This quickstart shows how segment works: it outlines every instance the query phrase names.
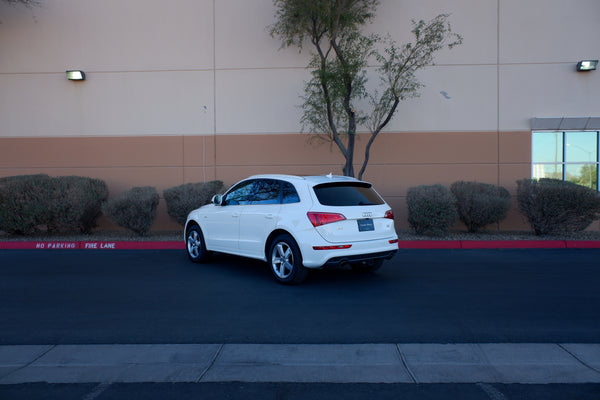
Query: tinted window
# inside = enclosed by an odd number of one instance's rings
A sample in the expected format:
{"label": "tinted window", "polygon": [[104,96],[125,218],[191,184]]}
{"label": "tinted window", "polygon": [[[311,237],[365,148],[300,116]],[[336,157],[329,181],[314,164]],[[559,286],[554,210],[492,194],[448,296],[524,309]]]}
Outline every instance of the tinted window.
{"label": "tinted window", "polygon": [[247,181],[241,183],[232,189],[226,196],[223,202],[224,205],[245,205],[250,204],[251,199],[251,195],[253,191],[253,188],[255,181]]}
{"label": "tinted window", "polygon": [[225,197],[223,201],[223,205],[246,205],[250,204],[254,205],[267,204],[284,204],[295,203],[300,201],[297,191],[291,183],[272,179],[261,179],[259,180],[245,181],[234,187]]}
{"label": "tinted window", "polygon": [[370,205],[377,205],[384,204],[383,199],[373,190],[370,184],[353,182],[337,182],[318,185],[314,187],[315,194],[322,205],[331,206],[347,206]]}
{"label": "tinted window", "polygon": [[298,194],[296,190],[292,184],[288,182],[283,181],[281,182],[282,198],[282,203],[285,204],[295,203],[300,201]]}
{"label": "tinted window", "polygon": [[279,204],[280,192],[280,186],[279,181],[268,179],[256,181],[254,188],[254,192],[252,198],[252,204]]}

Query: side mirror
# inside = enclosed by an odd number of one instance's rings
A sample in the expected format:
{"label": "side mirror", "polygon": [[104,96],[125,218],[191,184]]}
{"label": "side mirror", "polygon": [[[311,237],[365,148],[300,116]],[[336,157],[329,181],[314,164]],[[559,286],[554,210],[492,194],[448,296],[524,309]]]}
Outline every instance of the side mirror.
{"label": "side mirror", "polygon": [[215,195],[214,195],[211,200],[212,204],[219,206],[221,206],[222,205],[223,195],[219,194]]}

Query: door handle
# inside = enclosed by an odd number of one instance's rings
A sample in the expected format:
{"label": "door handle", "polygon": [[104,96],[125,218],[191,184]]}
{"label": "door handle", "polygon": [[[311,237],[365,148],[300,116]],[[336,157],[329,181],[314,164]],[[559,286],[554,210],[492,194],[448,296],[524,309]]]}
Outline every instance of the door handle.
{"label": "door handle", "polygon": [[266,214],[265,217],[267,219],[272,219],[274,218],[274,214]]}
{"label": "door handle", "polygon": [[240,213],[237,212],[230,215],[235,218],[236,218],[240,216]]}

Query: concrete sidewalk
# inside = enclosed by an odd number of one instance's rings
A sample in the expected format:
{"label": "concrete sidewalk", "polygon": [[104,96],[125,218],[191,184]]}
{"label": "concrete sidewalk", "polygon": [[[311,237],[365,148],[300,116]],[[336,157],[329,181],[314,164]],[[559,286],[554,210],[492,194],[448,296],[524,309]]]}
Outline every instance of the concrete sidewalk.
{"label": "concrete sidewalk", "polygon": [[303,344],[291,345],[253,344],[182,344],[138,345],[34,345],[0,346],[0,384],[16,384],[32,382],[67,383],[102,382],[223,382],[232,381],[255,382],[406,383],[517,383],[537,384],[560,383],[600,383],[600,344],[489,344]]}

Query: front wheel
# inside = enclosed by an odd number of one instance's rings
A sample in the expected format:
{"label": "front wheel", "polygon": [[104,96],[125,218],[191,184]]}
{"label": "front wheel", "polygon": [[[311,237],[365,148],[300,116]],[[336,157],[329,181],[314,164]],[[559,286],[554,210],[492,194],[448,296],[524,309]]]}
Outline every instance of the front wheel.
{"label": "front wheel", "polygon": [[209,255],[209,253],[206,248],[203,235],[201,230],[199,226],[196,225],[191,227],[187,230],[186,239],[186,247],[188,255],[191,260],[196,263],[200,263],[206,261]]}
{"label": "front wheel", "polygon": [[305,280],[308,271],[302,264],[302,257],[298,246],[294,240],[290,235],[285,234],[279,236],[274,239],[269,248],[268,258],[272,273],[277,281],[284,284],[298,284]]}

